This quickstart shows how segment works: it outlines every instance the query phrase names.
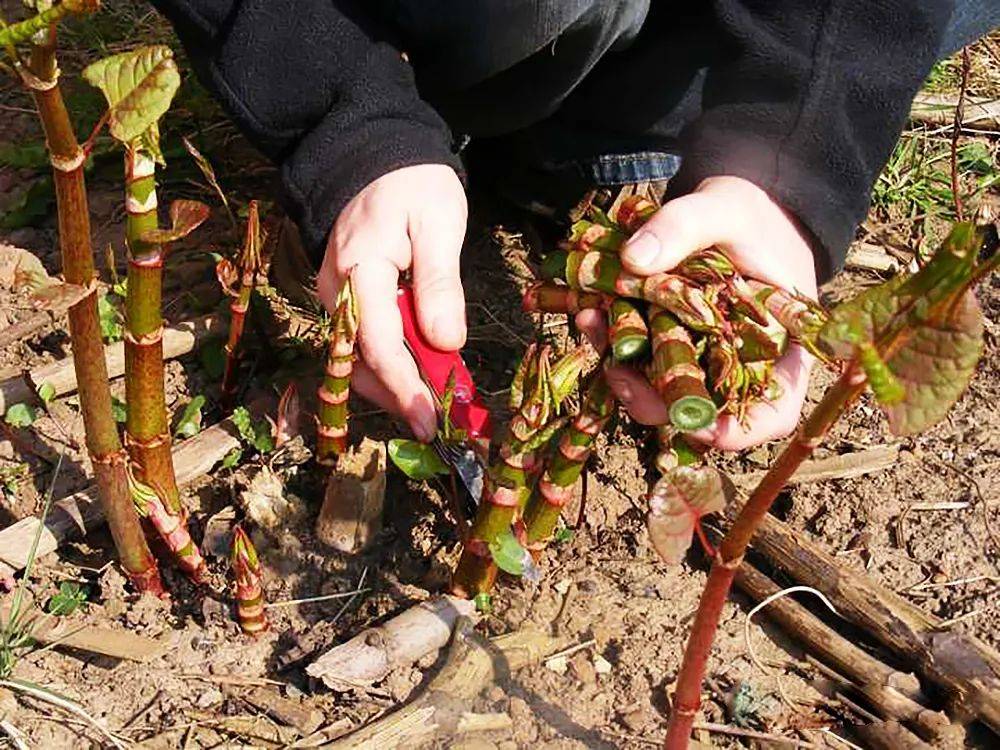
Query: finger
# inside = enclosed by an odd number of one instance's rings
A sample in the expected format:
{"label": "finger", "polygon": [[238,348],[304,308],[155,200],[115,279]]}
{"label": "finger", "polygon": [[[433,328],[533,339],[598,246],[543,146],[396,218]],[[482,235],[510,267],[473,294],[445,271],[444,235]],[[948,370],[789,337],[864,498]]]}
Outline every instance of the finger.
{"label": "finger", "polygon": [[774,401],[756,403],[747,410],[746,428],[735,418],[729,415],[719,418],[712,443],[718,449],[731,451],[740,450],[787,436],[794,431],[798,423],[806,395],[809,374],[815,359],[800,346],[794,344],[785,355],[774,364],[774,375],[782,389],[779,397]]}
{"label": "finger", "polygon": [[412,272],[417,318],[423,334],[431,345],[443,350],[458,350],[464,345],[466,337],[465,300],[460,277],[459,260],[465,233],[465,219],[458,212],[452,217],[436,212],[433,218],[426,217],[415,226],[410,227],[413,258]]}
{"label": "finger", "polygon": [[354,363],[351,378],[351,388],[356,393],[379,408],[391,413],[397,414],[399,405],[397,400],[392,394],[378,379],[369,367],[359,358]]}
{"label": "finger", "polygon": [[407,420],[415,434],[422,440],[430,440],[436,432],[437,420],[433,401],[427,388],[420,378],[417,368],[404,343],[402,324],[396,302],[398,271],[392,263],[383,258],[374,257],[359,264],[350,275],[358,303],[360,353],[370,370],[397,402],[394,410]]}
{"label": "finger", "polygon": [[662,206],[643,227],[630,238],[621,251],[621,255],[625,268],[634,273],[645,275],[669,270],[693,252],[719,244],[728,236],[732,207],[724,206],[715,194],[695,192],[670,201]]}
{"label": "finger", "polygon": [[606,315],[603,311],[594,309],[587,309],[576,314],[575,319],[576,326],[587,338],[598,354],[603,354],[608,345],[608,331]]}
{"label": "finger", "polygon": [[619,402],[625,407],[634,421],[649,426],[664,424],[669,420],[668,411],[661,397],[652,387],[644,376],[633,368],[620,366],[611,366],[606,369],[607,381]]}

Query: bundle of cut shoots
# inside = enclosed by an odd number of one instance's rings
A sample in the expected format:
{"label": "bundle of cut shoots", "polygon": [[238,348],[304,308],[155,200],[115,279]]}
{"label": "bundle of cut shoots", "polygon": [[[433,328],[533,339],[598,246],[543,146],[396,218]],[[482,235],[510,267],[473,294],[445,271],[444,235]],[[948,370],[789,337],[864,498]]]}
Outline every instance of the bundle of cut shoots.
{"label": "bundle of cut shoots", "polygon": [[[704,449],[685,435],[713,426],[720,415],[731,415],[743,422],[752,403],[777,398],[780,389],[772,368],[793,341],[807,346],[828,316],[814,301],[741,275],[726,255],[714,248],[695,253],[671,271],[641,277],[624,270],[618,251],[658,208],[646,197],[629,196],[608,214],[592,206],[586,218],[574,223],[569,238],[544,259],[541,279],[530,286],[523,297],[525,311],[569,315],[585,309],[602,309],[608,316],[609,348],[604,363],[629,366],[643,372],[664,401],[670,421],[658,429],[659,451],[656,464],[662,475],[650,493],[648,522],[651,540],[665,561],[676,563],[685,555],[702,514],[722,509],[722,488],[718,473],[704,465]],[[538,549],[553,532],[560,508],[567,500],[593,440],[608,419],[610,395],[602,380],[596,379],[583,400],[580,413],[563,434],[527,509],[529,544]],[[532,528],[531,519],[547,519]]]}

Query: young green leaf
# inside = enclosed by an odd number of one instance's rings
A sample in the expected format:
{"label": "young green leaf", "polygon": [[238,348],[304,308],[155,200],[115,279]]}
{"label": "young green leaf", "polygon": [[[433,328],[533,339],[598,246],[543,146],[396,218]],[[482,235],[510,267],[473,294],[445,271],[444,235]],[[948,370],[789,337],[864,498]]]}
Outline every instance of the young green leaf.
{"label": "young green leaf", "polygon": [[120,424],[124,424],[127,419],[127,406],[125,402],[114,396],[112,396],[112,414],[114,421]]}
{"label": "young green leaf", "polygon": [[54,399],[56,394],[54,386],[49,382],[44,382],[37,388],[37,394],[44,404],[49,404]]}
{"label": "young green leaf", "polygon": [[17,143],[13,142],[6,142],[0,143],[0,165],[20,169],[40,169],[49,167],[49,159],[47,149],[44,141],[34,141]]}
{"label": "young green leaf", "polygon": [[437,475],[445,475],[450,473],[450,469],[440,458],[432,445],[422,443],[418,441],[405,439],[391,439],[388,444],[388,453],[393,464],[403,472],[408,478],[420,481],[429,479]]}
{"label": "young green leaf", "polygon": [[124,332],[120,313],[113,303],[109,299],[112,295],[105,294],[98,297],[98,311],[100,328],[102,337],[106,342],[111,343],[122,340]]}
{"label": "young green leaf", "polygon": [[0,215],[0,229],[11,230],[37,225],[48,215],[55,200],[54,183],[49,175],[45,175],[31,182],[27,188],[21,192],[18,198],[7,204],[4,211]]}
{"label": "young green leaf", "polygon": [[46,608],[48,613],[58,616],[69,616],[78,609],[80,605],[86,601],[87,597],[86,591],[76,582],[65,581],[60,584],[59,591],[49,601]]}
{"label": "young green leaf", "polygon": [[525,573],[530,556],[526,549],[519,542],[510,530],[506,530],[488,545],[493,560],[499,569],[511,575],[520,576]]}
{"label": "young green leaf", "polygon": [[238,447],[232,449],[226,454],[221,463],[222,468],[229,469],[235,467],[239,462],[242,457],[242,449]]}
{"label": "young green leaf", "polygon": [[476,610],[481,613],[486,615],[491,614],[493,610],[492,605],[492,599],[490,594],[486,592],[481,592],[475,595],[473,600]]}
{"label": "young green leaf", "polygon": [[103,92],[110,108],[109,129],[113,137],[125,144],[131,144],[143,135],[154,141],[145,145],[155,148],[158,137],[156,125],[161,116],[166,113],[180,84],[180,76],[170,48],[163,45],[153,45],[114,55],[93,63],[83,70],[83,78]]}
{"label": "young green leaf", "polygon": [[6,411],[4,418],[6,423],[11,426],[17,428],[23,428],[31,426],[37,418],[37,413],[34,407],[27,403],[17,403],[10,406]]}
{"label": "young green leaf", "polygon": [[197,395],[187,404],[179,420],[175,431],[175,435],[180,438],[192,437],[202,430],[202,409],[206,400],[203,395]]}
{"label": "young green leaf", "polygon": [[255,437],[252,424],[252,419],[248,410],[242,406],[238,406],[232,412],[231,419],[239,434],[242,440],[251,444]]}
{"label": "young green leaf", "polygon": [[569,527],[562,527],[556,531],[553,538],[553,542],[556,544],[566,543],[572,540],[575,531]]}

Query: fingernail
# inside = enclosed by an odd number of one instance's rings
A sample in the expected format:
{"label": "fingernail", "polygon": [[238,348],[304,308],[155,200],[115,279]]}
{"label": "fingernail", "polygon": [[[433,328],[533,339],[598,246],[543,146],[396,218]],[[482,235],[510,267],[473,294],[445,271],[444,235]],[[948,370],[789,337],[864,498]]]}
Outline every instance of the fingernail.
{"label": "fingernail", "polygon": [[660,251],[660,244],[656,237],[649,232],[640,232],[631,238],[624,248],[622,252],[628,262],[637,267],[645,267],[653,263]]}
{"label": "fingernail", "polygon": [[461,325],[461,321],[457,316],[444,314],[435,318],[432,323],[432,329],[434,336],[436,342],[445,342],[457,344],[462,338]]}
{"label": "fingernail", "polygon": [[434,422],[423,417],[418,417],[413,421],[412,428],[418,440],[422,442],[430,442],[435,436],[437,427]]}

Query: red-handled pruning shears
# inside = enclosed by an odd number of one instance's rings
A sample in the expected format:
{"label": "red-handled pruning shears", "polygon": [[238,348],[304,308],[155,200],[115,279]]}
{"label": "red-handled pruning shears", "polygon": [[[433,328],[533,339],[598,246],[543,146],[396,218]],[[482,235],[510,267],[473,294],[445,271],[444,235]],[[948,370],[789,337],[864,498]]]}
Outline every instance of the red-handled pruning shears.
{"label": "red-handled pruning shears", "polygon": [[492,420],[489,412],[479,395],[471,375],[459,353],[439,350],[430,345],[421,333],[417,319],[413,291],[409,286],[401,285],[397,292],[397,303],[401,315],[405,342],[416,363],[422,378],[432,392],[439,408],[451,377],[455,380],[454,397],[450,411],[450,420],[454,428],[464,431],[467,437],[467,445],[446,444],[438,439],[434,444],[442,458],[455,469],[473,500],[477,503],[481,497],[484,473],[483,463],[488,458],[489,446],[492,435]]}

